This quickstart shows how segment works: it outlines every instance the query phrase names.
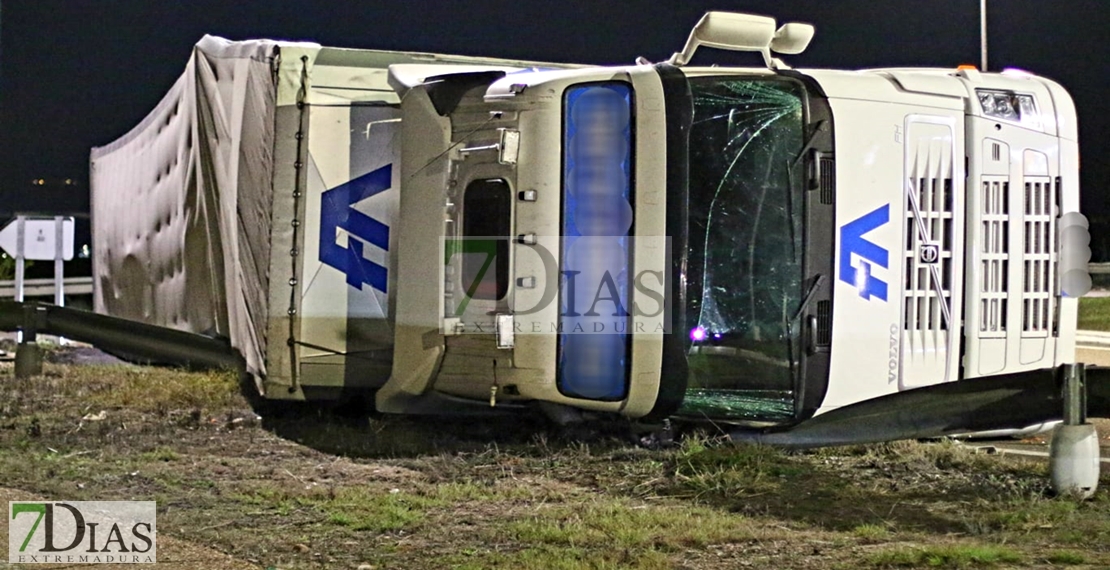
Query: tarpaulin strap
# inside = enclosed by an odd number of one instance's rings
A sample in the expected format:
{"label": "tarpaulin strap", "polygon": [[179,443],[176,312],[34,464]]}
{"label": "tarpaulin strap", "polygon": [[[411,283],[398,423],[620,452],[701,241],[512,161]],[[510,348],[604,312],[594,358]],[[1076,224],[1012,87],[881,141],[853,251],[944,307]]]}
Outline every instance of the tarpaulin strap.
{"label": "tarpaulin strap", "polygon": [[305,102],[307,93],[308,73],[308,55],[303,55],[302,59],[301,83],[297,96],[297,107],[299,111],[298,130],[295,136],[296,142],[296,156],[294,167],[296,171],[293,196],[293,218],[291,222],[293,228],[292,245],[290,250],[291,268],[289,283],[290,287],[290,298],[288,311],[289,331],[287,342],[290,353],[290,373],[291,383],[288,392],[293,393],[299,390],[299,366],[297,360],[296,319],[297,311],[297,293],[298,285],[297,262],[300,224],[298,218],[300,199],[303,193],[301,186],[302,182],[304,161],[304,135],[306,111],[307,106]]}

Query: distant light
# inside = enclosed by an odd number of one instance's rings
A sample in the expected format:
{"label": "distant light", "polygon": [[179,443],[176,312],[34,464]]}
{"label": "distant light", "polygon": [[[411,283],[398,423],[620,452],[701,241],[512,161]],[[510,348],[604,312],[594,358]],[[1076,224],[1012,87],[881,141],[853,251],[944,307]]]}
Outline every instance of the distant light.
{"label": "distant light", "polygon": [[73,184],[73,180],[68,178],[66,179],[65,180],[65,185],[71,185]]}
{"label": "distant light", "polygon": [[707,335],[705,329],[699,326],[695,328],[691,331],[690,336],[691,340],[695,342],[700,342],[705,340]]}
{"label": "distant light", "polygon": [[719,333],[714,333],[713,336],[714,339],[719,339],[721,338],[721,334]]}

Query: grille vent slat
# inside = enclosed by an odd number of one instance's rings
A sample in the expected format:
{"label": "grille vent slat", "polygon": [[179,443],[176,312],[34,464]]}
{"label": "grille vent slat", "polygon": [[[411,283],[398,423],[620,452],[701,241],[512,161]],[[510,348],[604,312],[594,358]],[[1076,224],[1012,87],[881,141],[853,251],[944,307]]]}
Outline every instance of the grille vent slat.
{"label": "grille vent slat", "polygon": [[1056,255],[1055,237],[1058,196],[1058,184],[1046,177],[1025,176],[1023,210],[1023,244],[1022,337],[1048,336],[1055,328],[1057,306],[1052,277],[1055,273]]}
{"label": "grille vent slat", "polygon": [[831,302],[828,300],[817,301],[817,321],[815,345],[819,348],[827,348],[831,346]]}
{"label": "grille vent slat", "polygon": [[819,170],[820,200],[822,204],[833,204],[835,197],[835,159],[831,157],[821,156],[819,159]]}
{"label": "grille vent slat", "polygon": [[[1059,337],[1060,312],[1059,307],[1061,299],[1060,291],[1056,291],[1052,298],[1052,337]],[[1053,197],[1055,209],[1053,222],[1056,222],[1062,214],[1061,193],[1061,177],[1056,177],[1053,181]]]}
{"label": "grille vent slat", "polygon": [[982,337],[1004,336],[1007,329],[1007,310],[1009,257],[1008,250],[1010,215],[1008,208],[1009,181],[998,178],[989,178],[982,181],[982,239],[981,258],[982,262],[981,293],[981,305],[979,329]]}

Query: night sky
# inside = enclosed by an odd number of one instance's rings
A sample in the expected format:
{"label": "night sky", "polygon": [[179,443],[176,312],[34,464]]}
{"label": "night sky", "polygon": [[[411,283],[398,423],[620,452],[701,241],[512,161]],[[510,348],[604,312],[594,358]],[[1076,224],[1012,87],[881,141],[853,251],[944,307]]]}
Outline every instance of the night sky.
{"label": "night sky", "polygon": [[[979,2],[975,0],[855,0],[575,1],[571,2],[382,0],[355,2],[220,0],[0,0],[0,212],[18,211],[33,201],[32,178],[72,178],[87,189],[88,150],[122,136],[151,110],[183,70],[194,43],[205,33],[236,39],[267,38],[313,41],[327,46],[423,51],[580,63],[624,64],[641,55],[658,62],[681,48],[691,27],[706,9],[745,11],[816,24],[817,35],[805,54],[784,58],[795,67],[954,66],[979,62]],[[1018,67],[1055,79],[1072,93],[1079,110],[1085,212],[1110,215],[1110,207],[1103,204],[1110,175],[1110,119],[1105,101],[1109,71],[1106,38],[1110,36],[1110,0],[990,0],[990,68]],[[761,65],[758,58],[705,49],[694,61]]]}

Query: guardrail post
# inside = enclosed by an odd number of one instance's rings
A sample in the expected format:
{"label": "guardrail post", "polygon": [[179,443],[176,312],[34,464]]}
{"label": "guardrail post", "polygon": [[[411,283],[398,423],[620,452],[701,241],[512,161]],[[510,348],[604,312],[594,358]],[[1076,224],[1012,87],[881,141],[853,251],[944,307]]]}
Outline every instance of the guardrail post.
{"label": "guardrail post", "polygon": [[1087,409],[1086,403],[1085,364],[1065,364],[1061,369],[1062,374],[1063,424],[1054,429],[1050,450],[1050,471],[1052,488],[1057,494],[1083,499],[1091,498],[1097,490],[1099,475],[1099,455],[1098,436],[1094,426],[1086,423]]}
{"label": "guardrail post", "polygon": [[38,308],[34,305],[23,305],[23,316],[22,337],[17,347],[15,359],[15,378],[25,378],[42,375],[42,356],[41,347],[37,344],[38,320]]}

